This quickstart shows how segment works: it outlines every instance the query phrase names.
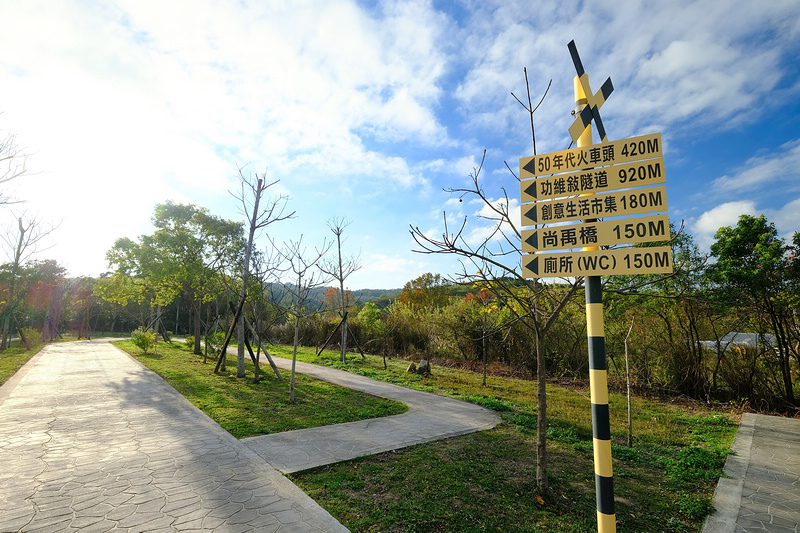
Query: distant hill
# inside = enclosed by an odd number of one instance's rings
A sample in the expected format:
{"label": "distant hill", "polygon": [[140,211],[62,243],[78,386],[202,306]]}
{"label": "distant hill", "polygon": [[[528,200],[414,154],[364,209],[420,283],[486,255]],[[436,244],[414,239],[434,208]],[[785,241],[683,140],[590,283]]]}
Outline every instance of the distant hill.
{"label": "distant hill", "polygon": [[[357,303],[361,306],[367,302],[372,302],[377,306],[382,309],[386,308],[394,302],[397,296],[401,293],[401,289],[361,289],[351,291]],[[326,301],[325,292],[332,287],[320,287],[311,290],[305,304],[309,309],[322,308],[322,303]],[[291,300],[291,287],[288,285],[284,285],[284,291],[287,305]]]}

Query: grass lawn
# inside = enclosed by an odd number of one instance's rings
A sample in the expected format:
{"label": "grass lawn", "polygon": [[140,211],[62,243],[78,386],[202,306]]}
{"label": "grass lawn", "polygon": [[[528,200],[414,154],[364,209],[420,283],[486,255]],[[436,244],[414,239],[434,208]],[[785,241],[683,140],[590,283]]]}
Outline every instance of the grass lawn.
{"label": "grass lawn", "polygon": [[45,345],[39,341],[33,344],[31,350],[27,351],[20,341],[11,341],[7,349],[0,353],[0,385],[4,384],[9,379],[37,353]]}
{"label": "grass lawn", "polygon": [[[364,375],[481,404],[500,412],[504,422],[493,430],[423,445],[290,475],[291,479],[352,531],[408,532],[455,531],[583,532],[597,530],[589,390],[585,387],[548,384],[549,493],[539,494],[536,488],[536,419],[535,382],[490,376],[484,388],[480,374],[435,366],[432,378],[406,374],[407,361],[389,360],[385,371],[380,357],[353,355],[346,366],[339,363],[335,351],[316,357],[313,350],[303,350],[300,356],[304,361],[342,368]],[[633,448],[624,447],[627,431],[627,407],[624,395],[610,394],[617,528],[621,532],[700,531],[704,517],[711,511],[710,500],[737,428],[731,413],[716,413],[696,404],[664,403],[644,398],[633,398]],[[288,348],[274,346],[276,355],[287,355]]]}
{"label": "grass lawn", "polygon": [[156,353],[143,354],[130,340],[113,342],[158,374],[190,401],[237,438],[242,438],[392,415],[408,411],[404,404],[391,400],[384,399],[305,377],[298,374],[295,379],[295,404],[289,403],[289,385],[288,372],[282,372],[284,379],[279,381],[267,363],[262,368],[262,379],[257,383],[253,383],[253,367],[248,358],[246,370],[248,379],[235,378],[236,363],[235,356],[229,356],[225,373],[213,374],[215,362],[211,357],[208,364],[203,364],[203,357],[194,355],[184,343],[158,344]]}
{"label": "grass lawn", "polygon": [[[338,362],[338,352],[326,352],[319,358],[311,348],[300,350],[299,360],[332,366],[378,379],[477,403],[500,412],[504,422],[494,429],[292,474],[290,478],[348,528],[360,532],[455,532],[500,531],[529,532],[582,532],[596,530],[595,497],[589,392],[586,386],[548,384],[549,493],[538,494],[535,483],[536,457],[535,435],[536,419],[535,382],[490,376],[484,388],[480,374],[435,366],[433,376],[427,378],[406,373],[407,361],[389,360],[385,371],[381,357],[352,355],[346,366]],[[634,447],[624,447],[627,432],[625,396],[610,393],[617,528],[621,532],[699,532],[704,517],[711,511],[710,500],[737,428],[732,413],[715,413],[698,404],[665,402],[634,397]],[[178,390],[238,438],[396,413],[397,407],[369,397],[360,400],[356,393],[300,377],[297,406],[288,403],[288,382],[275,379],[268,365],[261,367],[265,378],[259,385],[227,375],[215,376],[212,367],[180,345],[159,345],[157,354],[144,355],[128,343],[119,344],[170,382]],[[272,354],[291,358],[291,347],[271,346]],[[231,357],[228,368],[236,368]]]}

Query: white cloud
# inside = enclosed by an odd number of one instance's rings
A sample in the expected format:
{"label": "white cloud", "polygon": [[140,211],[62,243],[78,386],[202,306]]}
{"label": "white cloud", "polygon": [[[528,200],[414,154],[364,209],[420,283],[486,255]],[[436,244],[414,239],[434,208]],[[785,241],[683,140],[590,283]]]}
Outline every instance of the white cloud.
{"label": "white cloud", "polygon": [[756,207],[752,201],[735,201],[719,205],[710,210],[705,212],[697,218],[691,226],[696,243],[701,250],[708,250],[714,241],[714,236],[718,229],[724,226],[735,226],[740,216],[744,214],[751,215],[757,215]]}
{"label": "white cloud", "polygon": [[521,68],[527,66],[534,105],[552,77],[554,86],[536,116],[542,152],[564,148],[573,104],[571,80],[575,73],[566,45],[574,38],[594,91],[610,76],[616,89],[606,105],[608,120],[606,126],[611,138],[625,138],[639,131],[659,131],[664,127],[681,125],[684,121],[702,119],[709,128],[720,129],[747,122],[777,103],[763,105],[780,80],[791,73],[786,65],[792,65],[800,21],[796,3],[788,0],[758,4],[745,0],[681,1],[662,3],[626,0],[609,5],[597,2],[571,3],[566,5],[538,4],[534,12],[526,2],[491,2],[466,21],[464,35],[472,44],[465,48],[475,61],[455,94],[477,118],[476,125],[500,127],[508,125],[525,126],[526,112],[507,94],[511,90],[526,100]]}
{"label": "white cloud", "polygon": [[739,171],[730,176],[726,175],[714,180],[713,187],[717,190],[726,191],[756,190],[761,187],[768,190],[785,189],[787,183],[791,183],[796,188],[800,174],[800,139],[783,144],[775,153],[753,157],[747,160]]}
{"label": "white cloud", "polygon": [[800,198],[796,198],[776,209],[769,208],[765,209],[757,208],[752,200],[737,201],[721,204],[703,213],[690,226],[696,243],[701,250],[709,250],[714,241],[714,236],[719,228],[726,226],[736,226],[741,215],[757,216],[763,214],[769,222],[774,223],[780,235],[788,240],[796,232],[800,231],[800,221],[797,216],[800,211]]}
{"label": "white cloud", "polygon": [[509,246],[501,234],[496,232],[499,224],[500,231],[507,237],[511,239],[515,239],[515,233],[501,213],[508,213],[509,220],[513,221],[516,227],[520,230],[521,208],[518,198],[509,198],[507,202],[505,198],[495,199],[488,198],[488,202],[479,202],[480,207],[474,214],[474,218],[470,220],[469,232],[465,237],[466,242],[471,246],[479,246],[488,239],[508,250]]}
{"label": "white cloud", "polygon": [[768,220],[774,223],[780,234],[784,237],[789,238],[795,233],[800,231],[800,217],[797,215],[800,214],[800,197],[775,210],[765,210]]}
{"label": "white cloud", "polygon": [[[514,198],[518,186],[501,163],[530,152],[529,117],[508,91],[526,100],[522,68],[527,66],[534,105],[552,77],[554,86],[536,116],[538,152],[566,148],[572,101],[572,66],[565,43],[574,37],[595,90],[610,75],[616,88],[602,115],[612,139],[663,130],[670,155],[681,150],[681,165],[692,164],[680,127],[713,132],[772,114],[800,93],[792,68],[800,36],[800,15],[794,0],[755,3],[745,0],[679,0],[667,3],[621,0],[613,5],[594,2],[539,2],[534,11],[527,0],[466,1],[455,5],[419,0],[364,3],[353,0],[221,3],[214,0],[63,2],[29,1],[8,3],[0,21],[0,48],[14,51],[0,58],[0,130],[19,133],[19,142],[33,153],[28,165],[40,174],[17,185],[29,208],[63,223],[58,248],[75,251],[71,264],[102,257],[115,238],[146,233],[154,204],[168,199],[202,205],[223,216],[235,216],[227,191],[234,187],[235,166],[245,164],[280,181],[303,214],[292,227],[308,233],[319,230],[311,223],[339,214],[370,219],[361,225],[394,249],[373,248],[376,264],[395,265],[407,248],[407,223],[441,229],[442,207],[455,219],[485,207],[442,197],[441,187],[468,187],[484,146],[488,152],[480,183],[496,199],[503,184]],[[795,197],[800,141],[752,157],[739,172],[720,178],[712,186],[754,193],[738,208],[766,205],[759,190],[766,183],[781,185],[774,192]],[[695,221],[707,236],[730,210],[735,203],[708,210]],[[792,204],[770,210],[781,227],[790,227]],[[476,243],[490,229],[470,219],[470,239]],[[404,278],[434,270],[432,261],[422,270],[411,262]],[[515,197],[511,217],[519,221],[519,205]]]}

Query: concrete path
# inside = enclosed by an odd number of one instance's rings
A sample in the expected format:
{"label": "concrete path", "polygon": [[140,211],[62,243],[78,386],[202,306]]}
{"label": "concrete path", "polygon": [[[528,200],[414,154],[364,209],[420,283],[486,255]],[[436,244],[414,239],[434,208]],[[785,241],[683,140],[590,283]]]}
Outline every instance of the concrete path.
{"label": "concrete path", "polygon": [[[400,401],[409,407],[406,413],[394,416],[249,438],[241,441],[281,472],[289,473],[364,456],[393,450],[421,443],[493,428],[502,420],[497,413],[469,403],[387,383],[327,367],[298,362],[296,372],[376,396]],[[272,358],[281,370],[291,369],[291,359]],[[266,371],[272,370],[265,363]]]}
{"label": "concrete path", "polygon": [[800,420],[786,418],[745,413],[732,448],[734,454],[728,457],[724,471],[727,477],[720,479],[713,502],[716,512],[707,519],[702,531],[706,533],[761,532],[779,533],[800,532]]}
{"label": "concrete path", "polygon": [[0,390],[0,532],[102,532],[107,531],[148,532],[175,531],[212,532],[341,532],[348,531],[322,508],[249,449],[218,426],[151,371],[105,341],[50,344]]}

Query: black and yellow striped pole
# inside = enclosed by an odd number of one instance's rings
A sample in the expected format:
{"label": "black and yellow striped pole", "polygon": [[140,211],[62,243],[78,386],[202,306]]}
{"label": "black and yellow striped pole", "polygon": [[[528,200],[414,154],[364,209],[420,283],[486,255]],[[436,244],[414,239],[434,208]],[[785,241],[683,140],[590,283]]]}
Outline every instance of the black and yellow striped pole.
{"label": "black and yellow striped pole", "polygon": [[[585,280],[585,293],[590,381],[590,392],[592,416],[597,519],[599,533],[616,533],[611,445],[608,393],[601,278],[597,276],[587,276]],[[570,132],[573,136],[579,132],[577,147],[592,145],[592,118],[598,128],[602,141],[608,140],[599,115],[599,108],[613,89],[609,78],[594,99],[589,88],[588,76],[584,70],[574,44],[570,42],[568,46],[578,74],[574,79],[575,107],[576,120]],[[597,247],[586,247],[585,251],[597,250]]]}

